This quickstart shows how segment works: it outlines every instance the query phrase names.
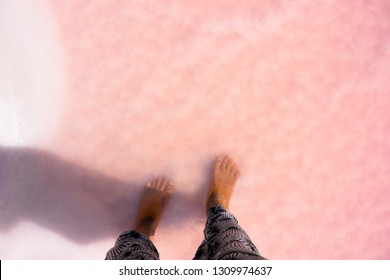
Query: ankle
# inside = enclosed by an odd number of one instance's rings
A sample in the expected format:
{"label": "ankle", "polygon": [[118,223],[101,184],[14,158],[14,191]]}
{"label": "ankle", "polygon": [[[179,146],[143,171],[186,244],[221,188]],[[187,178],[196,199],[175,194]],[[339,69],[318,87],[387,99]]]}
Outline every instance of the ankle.
{"label": "ankle", "polygon": [[138,224],[134,226],[134,230],[143,234],[149,237],[153,236],[155,232],[154,219],[150,217],[148,217],[146,218]]}
{"label": "ankle", "polygon": [[212,193],[209,198],[206,204],[206,212],[211,208],[215,206],[220,205],[226,208],[226,209],[228,208],[228,204],[226,199],[224,195],[220,194],[218,194]]}

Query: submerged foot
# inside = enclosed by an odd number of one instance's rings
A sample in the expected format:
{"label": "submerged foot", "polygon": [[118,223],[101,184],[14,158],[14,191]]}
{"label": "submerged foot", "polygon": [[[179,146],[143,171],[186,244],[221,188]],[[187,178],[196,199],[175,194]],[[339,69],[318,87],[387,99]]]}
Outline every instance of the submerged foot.
{"label": "submerged foot", "polygon": [[213,177],[209,187],[206,203],[206,213],[212,207],[217,205],[221,205],[228,209],[230,200],[233,190],[235,183],[239,176],[239,170],[235,162],[230,157],[226,156],[217,157],[214,167]]}
{"label": "submerged foot", "polygon": [[149,237],[153,236],[157,227],[159,223],[163,212],[173,192],[174,187],[173,182],[169,180],[164,177],[160,177],[148,183],[144,189],[139,205],[133,229]]}

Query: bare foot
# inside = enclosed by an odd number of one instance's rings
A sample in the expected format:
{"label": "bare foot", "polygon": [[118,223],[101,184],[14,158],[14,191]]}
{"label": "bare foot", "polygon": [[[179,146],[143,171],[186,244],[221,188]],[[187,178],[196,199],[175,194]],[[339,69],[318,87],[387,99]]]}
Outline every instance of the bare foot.
{"label": "bare foot", "polygon": [[212,207],[217,205],[221,205],[228,209],[230,200],[233,190],[235,183],[239,176],[239,170],[236,164],[230,157],[226,156],[222,156],[217,158],[214,166],[214,171],[212,181],[209,188],[207,196],[206,207],[206,213]]}
{"label": "bare foot", "polygon": [[149,237],[153,236],[158,225],[165,207],[169,200],[174,189],[173,182],[169,180],[164,177],[160,177],[148,183],[144,189],[139,205],[135,223],[134,224],[133,229],[144,234]]}

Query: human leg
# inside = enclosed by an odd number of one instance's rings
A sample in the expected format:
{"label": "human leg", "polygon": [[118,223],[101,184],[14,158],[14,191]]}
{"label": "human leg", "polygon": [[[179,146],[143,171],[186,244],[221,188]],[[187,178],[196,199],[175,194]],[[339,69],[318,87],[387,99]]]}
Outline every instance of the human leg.
{"label": "human leg", "polygon": [[148,183],[143,192],[139,205],[135,221],[133,225],[132,230],[122,233],[117,240],[114,247],[107,252],[106,259],[148,259],[155,260],[159,259],[159,254],[151,240],[154,235],[166,205],[168,202],[174,189],[172,181],[168,180],[164,177],[161,177]]}
{"label": "human leg", "polygon": [[204,232],[204,240],[196,252],[194,259],[261,259],[266,259],[260,255],[257,249],[246,233],[238,224],[237,218],[227,211],[235,183],[239,175],[239,170],[237,166],[231,158],[225,156],[217,158],[214,167],[213,177],[208,191],[206,204],[207,220]]}

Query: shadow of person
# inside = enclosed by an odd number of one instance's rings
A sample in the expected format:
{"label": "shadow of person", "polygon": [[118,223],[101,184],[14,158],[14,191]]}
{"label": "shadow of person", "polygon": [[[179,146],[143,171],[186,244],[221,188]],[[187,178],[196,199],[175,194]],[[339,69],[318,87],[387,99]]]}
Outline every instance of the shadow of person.
{"label": "shadow of person", "polygon": [[120,232],[129,228],[134,217],[143,185],[139,183],[122,181],[105,175],[62,159],[55,155],[44,151],[30,148],[16,148],[0,147],[0,231],[6,231],[15,226],[19,221],[30,220],[39,225],[55,231],[76,242],[89,243],[108,236],[117,236]]}
{"label": "shadow of person", "polygon": [[[8,231],[22,221],[30,221],[60,234],[68,239],[78,243],[90,243],[103,238],[110,237],[116,239],[121,232],[131,229],[144,186],[149,178],[142,182],[132,182],[122,181],[63,159],[47,151],[31,148],[0,147],[0,231]],[[169,215],[164,224],[181,224],[184,220],[188,221],[195,217],[203,217],[203,204],[204,188],[200,188],[198,192],[189,194],[176,189],[168,207]]]}

